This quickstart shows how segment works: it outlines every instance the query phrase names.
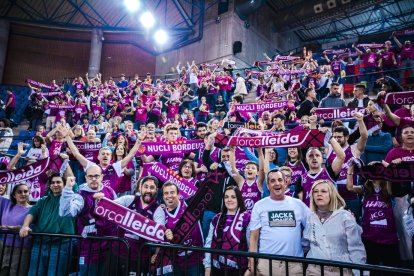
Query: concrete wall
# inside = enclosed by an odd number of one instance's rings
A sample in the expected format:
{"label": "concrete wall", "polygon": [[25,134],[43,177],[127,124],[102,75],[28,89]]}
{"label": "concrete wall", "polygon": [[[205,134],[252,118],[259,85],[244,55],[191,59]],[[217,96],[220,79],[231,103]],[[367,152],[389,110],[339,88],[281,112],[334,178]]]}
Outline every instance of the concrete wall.
{"label": "concrete wall", "polygon": [[[292,33],[277,33],[273,31],[271,21],[274,14],[267,5],[262,6],[257,12],[251,15],[248,20],[250,27],[246,29],[244,22],[238,17],[234,11],[234,2],[230,1],[228,12],[221,15],[221,23],[216,23],[215,19],[217,16],[217,7],[212,7],[206,14],[203,37],[201,41],[167,53],[156,56],[156,76],[175,71],[175,67],[180,60],[182,64],[194,60],[198,63],[208,63],[219,62],[224,58],[234,59],[238,68],[250,67],[255,60],[264,60],[263,54],[264,52],[271,56],[276,53],[276,48],[282,52],[301,46],[302,43],[296,35]],[[242,52],[233,56],[232,48],[235,41],[242,41]]]}
{"label": "concrete wall", "polygon": [[[3,84],[10,84],[25,85],[25,79],[30,78],[46,83],[53,79],[60,81],[67,77],[84,76],[88,69],[90,49],[90,40],[91,36],[90,32],[69,31],[27,26],[12,24],[10,34],[3,81]],[[136,74],[143,76],[148,72],[154,75],[155,69],[155,57],[147,52],[128,43],[132,35],[122,34],[117,35],[107,34],[102,48],[101,65],[101,71],[103,78],[107,79],[111,76],[119,76],[123,73],[130,77]],[[111,44],[110,40],[115,41],[125,41],[125,43]],[[62,41],[65,39],[71,39],[75,41]]]}

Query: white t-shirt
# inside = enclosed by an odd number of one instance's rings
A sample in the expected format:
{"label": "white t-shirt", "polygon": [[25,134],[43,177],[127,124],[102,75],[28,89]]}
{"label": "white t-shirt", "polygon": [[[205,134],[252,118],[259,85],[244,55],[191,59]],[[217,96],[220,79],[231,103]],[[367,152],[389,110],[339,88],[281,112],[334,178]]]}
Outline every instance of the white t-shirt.
{"label": "white t-shirt", "polygon": [[299,257],[303,257],[304,255],[301,243],[302,235],[302,230],[306,226],[307,219],[310,214],[310,210],[303,202],[298,199],[290,197],[285,197],[285,199],[280,201],[272,200],[269,196],[255,203],[252,212],[250,226],[250,231],[260,229],[259,249],[259,253],[270,254],[283,255]]}

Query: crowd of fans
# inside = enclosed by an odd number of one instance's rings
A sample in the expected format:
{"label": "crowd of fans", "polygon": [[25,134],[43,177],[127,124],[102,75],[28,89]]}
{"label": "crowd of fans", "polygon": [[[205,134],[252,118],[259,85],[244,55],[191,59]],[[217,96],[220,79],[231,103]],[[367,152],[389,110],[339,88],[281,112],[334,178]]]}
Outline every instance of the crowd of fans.
{"label": "crowd of fans", "polygon": [[[177,65],[178,79],[167,83],[153,79],[149,73],[141,81],[138,75],[128,81],[123,75],[117,82],[111,78],[104,80],[101,75],[80,77],[73,79],[74,94],[53,82],[49,85],[30,82],[29,128],[34,134],[32,145],[19,143],[17,153],[12,160],[5,157],[0,160],[10,172],[20,170],[15,166],[22,158],[27,165],[34,165],[46,159],[63,161],[63,165],[49,162],[46,179],[22,182],[2,183],[0,189],[1,226],[6,229],[19,230],[22,238],[31,232],[109,236],[119,236],[127,239],[133,249],[146,241],[94,214],[95,203],[105,197],[133,210],[166,227],[165,236],[167,241],[173,240],[174,228],[192,198],[184,200],[182,187],[171,181],[164,181],[147,169],[155,164],[161,164],[198,189],[214,173],[221,173],[213,200],[207,204],[198,223],[192,230],[184,245],[351,262],[400,266],[402,260],[412,260],[412,238],[404,224],[403,212],[411,205],[412,182],[392,182],[358,176],[353,169],[375,162],[381,162],[386,166],[414,160],[414,113],[411,105],[389,106],[381,100],[387,93],[406,91],[412,86],[414,75],[414,46],[407,40],[403,45],[394,34],[394,43],[353,45],[354,53],[349,49],[326,50],[319,62],[312,52],[304,49],[303,57],[291,55],[256,62],[257,69],[240,71],[232,60],[223,60],[221,64],[197,64],[193,61],[185,66]],[[150,272],[149,261],[157,265],[158,272],[197,275],[201,273],[200,262],[204,264],[206,275],[219,275],[225,266],[231,275],[240,273],[267,275],[285,274],[285,262],[273,261],[270,269],[269,261],[207,254],[203,261],[196,253],[177,254],[174,264],[164,262],[162,254],[148,250],[139,257],[136,251],[130,258],[142,261],[141,271]],[[26,238],[22,246],[25,250],[17,260],[13,253],[14,240],[4,239],[2,245],[6,252],[1,269],[16,273],[20,263],[20,273],[46,275],[47,271],[56,271],[58,275],[67,275],[69,266],[64,260],[71,255],[72,245],[68,242],[50,243],[50,250],[41,250],[41,242],[35,242],[30,253]],[[249,137],[288,133],[305,130],[318,130],[326,135],[324,147],[255,148],[223,145],[216,141],[219,135]],[[88,245],[79,244],[79,270],[82,275],[101,275],[108,270],[107,263],[112,253],[110,246],[93,242]],[[156,145],[179,144],[191,140],[201,140],[204,146],[194,151],[145,154],[142,147],[147,141]],[[347,108],[361,108],[349,122],[323,120],[314,113],[320,108]],[[288,102],[284,108],[257,112],[241,111],[235,108],[250,98],[255,103]],[[9,119],[16,105],[16,98],[10,90],[5,112]],[[303,264],[290,262],[288,268],[291,275],[302,275]],[[99,145],[96,155],[86,155],[78,143],[85,143],[89,148]],[[344,99],[344,85],[352,85],[354,98]],[[320,275],[320,266],[308,265],[308,275]],[[325,267],[325,273],[340,273],[335,268]],[[7,120],[1,120],[0,125],[7,130]],[[343,274],[352,275],[352,270],[345,270]]]}

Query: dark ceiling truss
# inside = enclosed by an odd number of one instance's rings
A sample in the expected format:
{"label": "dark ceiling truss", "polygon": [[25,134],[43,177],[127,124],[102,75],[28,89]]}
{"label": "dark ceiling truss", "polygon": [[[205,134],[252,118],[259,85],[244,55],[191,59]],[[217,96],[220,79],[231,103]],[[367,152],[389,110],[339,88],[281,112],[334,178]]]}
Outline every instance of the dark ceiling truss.
{"label": "dark ceiling truss", "polygon": [[414,5],[402,9],[400,3],[408,1],[401,0],[383,1],[365,9],[354,11],[345,10],[334,18],[320,22],[311,23],[297,27],[293,31],[305,42],[315,42],[322,43],[351,38],[366,36],[367,34],[382,33],[397,29],[410,27],[414,25]]}
{"label": "dark ceiling truss", "polygon": [[[131,15],[123,5],[123,1],[119,0],[114,1],[104,0],[56,0],[52,1],[44,0],[6,0],[1,2],[0,7],[0,19],[4,19],[20,23],[27,23],[33,25],[41,25],[61,28],[79,30],[88,30],[96,28],[102,29],[105,32],[125,32],[146,35],[147,31],[142,27],[137,18],[137,14]],[[181,44],[186,40],[202,36],[204,19],[204,0],[141,0],[141,9],[151,11],[156,18],[158,26],[167,30],[170,36],[174,39],[172,48],[177,48],[177,43]]]}

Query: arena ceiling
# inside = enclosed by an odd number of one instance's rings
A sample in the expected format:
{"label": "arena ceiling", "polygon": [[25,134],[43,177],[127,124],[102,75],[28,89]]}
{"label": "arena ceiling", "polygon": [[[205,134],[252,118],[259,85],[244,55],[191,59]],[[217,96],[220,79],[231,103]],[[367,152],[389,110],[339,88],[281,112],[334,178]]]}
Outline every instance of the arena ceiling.
{"label": "arena ceiling", "polygon": [[414,26],[414,0],[267,0],[267,4],[276,14],[273,24],[276,31],[294,31],[304,43],[316,43],[320,44],[361,37],[374,34],[385,33]]}
{"label": "arena ceiling", "polygon": [[[138,43],[140,47],[153,54],[184,46],[202,38],[204,18],[205,4],[203,0],[140,0],[141,4],[138,12],[132,12],[126,8],[123,0],[2,0],[0,4],[0,19],[5,19],[13,22],[58,28],[89,31],[94,28],[100,28],[106,33],[128,33],[136,36],[134,43]],[[168,45],[161,47],[156,46],[150,38],[151,33],[140,24],[139,17],[145,11],[150,11],[155,16],[156,24],[155,28],[162,28],[167,31],[169,38]]]}

